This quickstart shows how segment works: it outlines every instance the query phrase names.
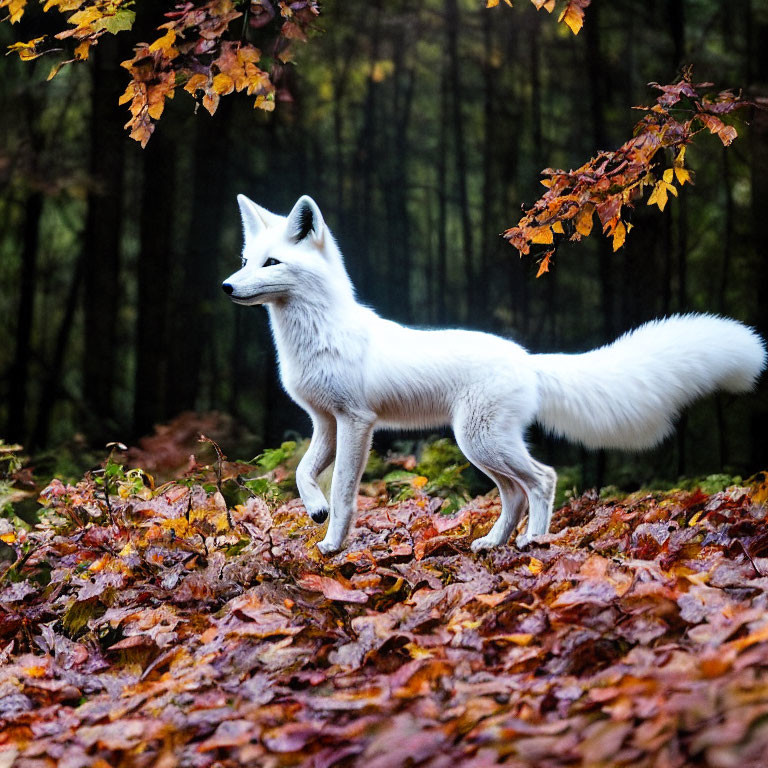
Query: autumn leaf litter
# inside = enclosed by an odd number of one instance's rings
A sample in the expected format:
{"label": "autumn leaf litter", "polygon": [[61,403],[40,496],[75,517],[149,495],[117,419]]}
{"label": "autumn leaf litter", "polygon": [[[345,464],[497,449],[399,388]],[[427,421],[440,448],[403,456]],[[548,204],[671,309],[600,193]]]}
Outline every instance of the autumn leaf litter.
{"label": "autumn leaf litter", "polygon": [[768,541],[765,482],[708,495],[700,491],[641,494],[610,502],[589,494],[572,500],[555,514],[554,531],[524,553],[509,545],[482,557],[470,554],[469,542],[487,531],[500,510],[497,497],[478,497],[449,518],[438,513],[442,502],[416,487],[413,497],[396,502],[383,494],[359,498],[359,518],[344,552],[324,560],[314,546],[324,531],[309,520],[299,499],[272,505],[257,497],[228,509],[221,494],[193,483],[172,482],[154,491],[135,485],[136,493],[113,495],[107,510],[103,489],[90,476],[73,487],[54,480],[42,494],[48,512],[31,532],[2,520],[1,539],[20,555],[0,584],[0,764],[24,766],[352,766],[635,766],[764,766],[768,749]]}

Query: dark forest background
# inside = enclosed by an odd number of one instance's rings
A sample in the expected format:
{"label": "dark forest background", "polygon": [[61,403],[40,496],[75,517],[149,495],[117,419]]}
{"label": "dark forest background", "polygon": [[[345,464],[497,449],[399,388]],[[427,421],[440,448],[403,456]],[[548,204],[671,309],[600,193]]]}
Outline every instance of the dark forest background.
{"label": "dark forest background", "polygon": [[[240,228],[235,196],[239,192],[282,214],[305,192],[316,198],[341,246],[361,299],[392,319],[419,325],[458,325],[500,333],[536,351],[589,349],[650,318],[678,311],[716,311],[744,320],[768,336],[768,235],[768,112],[756,111],[737,124],[740,136],[728,150],[714,137],[700,136],[687,153],[696,181],[662,212],[640,204],[626,246],[615,254],[599,235],[559,248],[552,272],[537,280],[535,259],[522,259],[500,236],[543,191],[538,176],[543,167],[578,167],[599,149],[616,147],[628,138],[639,115],[630,108],[656,98],[647,82],[673,82],[685,64],[694,65],[694,81],[742,89],[753,100],[768,96],[768,3],[756,0],[594,0],[578,37],[527,2],[487,9],[481,0],[325,2],[315,32],[279,85],[280,100],[273,114],[253,110],[251,98],[226,96],[213,118],[182,93],[170,103],[144,151],[122,130],[128,113],[116,103],[128,80],[118,63],[131,54],[121,36],[102,38],[87,64],[71,66],[46,83],[50,62],[0,58],[0,435],[35,452],[78,440],[99,446],[110,440],[133,441],[185,410],[222,410],[249,429],[251,450],[277,443],[291,430],[307,435],[310,423],[280,390],[265,311],[231,305],[219,286],[239,264]],[[676,435],[651,454],[595,456],[532,433],[536,452],[551,463],[581,465],[585,482],[636,482],[716,471],[749,472],[768,467],[766,385],[755,396],[710,398],[687,413]],[[26,38],[24,23],[0,25],[0,44]]]}

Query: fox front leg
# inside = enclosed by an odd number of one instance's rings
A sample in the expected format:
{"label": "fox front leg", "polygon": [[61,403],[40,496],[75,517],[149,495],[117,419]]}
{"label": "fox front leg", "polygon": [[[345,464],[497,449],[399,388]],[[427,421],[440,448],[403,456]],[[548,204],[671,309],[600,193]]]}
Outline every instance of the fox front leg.
{"label": "fox front leg", "polygon": [[340,550],[348,532],[353,514],[356,510],[358,488],[367,459],[370,448],[373,429],[373,419],[363,419],[359,417],[339,416],[337,420],[337,438],[336,459],[332,480],[330,521],[325,537],[317,546],[323,554],[330,554]]}
{"label": "fox front leg", "polygon": [[317,482],[318,476],[331,464],[336,446],[336,426],[335,419],[329,414],[311,413],[313,425],[313,433],[309,447],[298,465],[296,473],[296,481],[301,498],[308,513],[312,520],[319,524],[324,522],[328,516],[329,510],[329,505]]}

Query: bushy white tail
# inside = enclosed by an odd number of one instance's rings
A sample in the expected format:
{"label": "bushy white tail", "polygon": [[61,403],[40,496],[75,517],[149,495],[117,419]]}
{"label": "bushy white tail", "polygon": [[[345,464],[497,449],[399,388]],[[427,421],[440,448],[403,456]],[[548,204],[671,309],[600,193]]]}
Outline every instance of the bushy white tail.
{"label": "bushy white tail", "polygon": [[765,342],[754,330],[736,321],[709,315],[687,314],[650,322],[626,334],[611,344],[583,354],[550,354],[533,356],[539,383],[540,402],[537,419],[540,424],[553,433],[593,448],[645,449],[657,444],[672,430],[674,419],[683,407],[697,398],[720,389],[733,393],[746,392],[753,388],[766,363]]}

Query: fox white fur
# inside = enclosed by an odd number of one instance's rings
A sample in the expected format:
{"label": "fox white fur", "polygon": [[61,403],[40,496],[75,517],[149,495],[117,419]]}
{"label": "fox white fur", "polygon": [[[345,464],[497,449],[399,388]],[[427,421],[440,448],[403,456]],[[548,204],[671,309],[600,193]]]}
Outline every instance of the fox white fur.
{"label": "fox white fur", "polygon": [[[487,535],[472,542],[474,552],[506,543],[527,507],[529,514],[527,530],[515,541],[520,547],[548,531],[555,493],[556,471],[532,458],[523,439],[527,427],[537,420],[548,431],[593,448],[647,449],[661,441],[672,429],[673,420],[685,404],[718,389],[736,393],[750,391],[766,364],[765,343],[754,330],[734,320],[703,314],[680,315],[647,323],[606,346],[584,354],[530,354],[516,343],[490,334],[463,330],[418,330],[384,319],[357,302],[341,254],[314,200],[303,195],[287,217],[275,215],[242,195],[238,196],[244,231],[243,265],[222,286],[236,304],[267,304],[283,384],[289,395],[309,413],[314,429],[310,445],[297,470],[297,485],[307,511],[317,523],[331,515],[325,538],[317,545],[325,555],[341,550],[355,510],[359,485],[375,428],[426,428],[451,425],[463,454],[498,485],[502,504],[500,517]],[[330,508],[316,478],[334,460]]]}

